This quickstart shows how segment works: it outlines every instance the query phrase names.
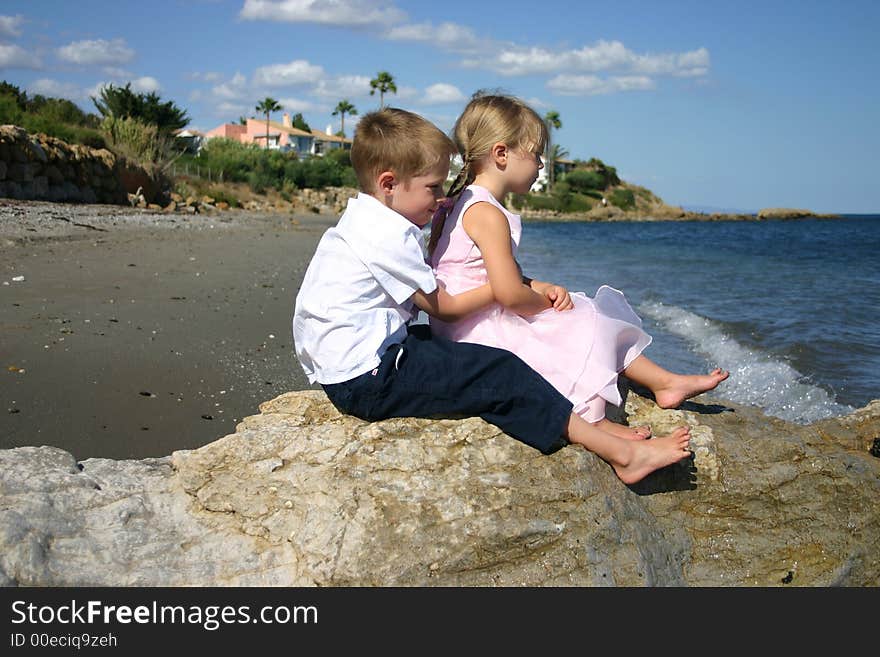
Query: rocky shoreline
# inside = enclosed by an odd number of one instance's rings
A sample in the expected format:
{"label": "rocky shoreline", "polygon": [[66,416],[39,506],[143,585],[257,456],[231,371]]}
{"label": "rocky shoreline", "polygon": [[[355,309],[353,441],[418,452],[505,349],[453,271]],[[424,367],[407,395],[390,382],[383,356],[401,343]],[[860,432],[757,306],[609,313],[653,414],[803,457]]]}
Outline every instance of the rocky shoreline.
{"label": "rocky shoreline", "polygon": [[235,432],[201,448],[143,460],[78,459],[53,446],[0,450],[0,583],[7,586],[511,586],[863,587],[880,585],[880,508],[880,460],[869,451],[880,429],[880,400],[847,416],[796,426],[720,399],[696,398],[677,410],[661,410],[650,400],[630,393],[625,409],[630,424],[650,424],[659,433],[686,422],[691,428],[694,459],[662,469],[632,487],[623,485],[604,461],[572,445],[546,458],[476,417],[463,420],[394,419],[370,424],[336,412],[321,391],[289,392],[260,405],[261,414],[243,419]]}
{"label": "rocky shoreline", "polygon": [[585,213],[562,213],[551,211],[540,211],[527,209],[519,210],[524,220],[565,222],[570,221],[600,222],[615,221],[645,222],[658,221],[686,221],[703,222],[790,220],[815,218],[820,219],[840,219],[840,214],[821,214],[806,210],[778,208],[763,209],[756,214],[736,213],[705,213],[693,212],[670,206],[659,206],[655,208],[632,210],[625,210],[609,206],[595,208]]}

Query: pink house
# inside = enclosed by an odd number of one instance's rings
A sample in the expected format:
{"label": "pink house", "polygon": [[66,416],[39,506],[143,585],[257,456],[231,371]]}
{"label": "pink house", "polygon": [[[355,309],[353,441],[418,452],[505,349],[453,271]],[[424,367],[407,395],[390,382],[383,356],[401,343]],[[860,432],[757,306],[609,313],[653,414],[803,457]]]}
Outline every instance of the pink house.
{"label": "pink house", "polygon": [[[315,131],[307,132],[292,126],[290,114],[284,112],[281,124],[272,120],[268,121],[268,147],[272,149],[293,150],[300,156],[320,155],[332,148],[350,148],[351,140]],[[232,124],[224,124],[206,133],[206,138],[223,137],[237,140],[245,144],[256,143],[265,148],[267,137],[267,123],[265,119],[247,118],[246,125]]]}
{"label": "pink house", "polygon": [[207,132],[204,136],[208,139],[218,137],[231,139],[247,143],[242,138],[246,133],[246,127],[238,124],[228,124],[223,124]]}

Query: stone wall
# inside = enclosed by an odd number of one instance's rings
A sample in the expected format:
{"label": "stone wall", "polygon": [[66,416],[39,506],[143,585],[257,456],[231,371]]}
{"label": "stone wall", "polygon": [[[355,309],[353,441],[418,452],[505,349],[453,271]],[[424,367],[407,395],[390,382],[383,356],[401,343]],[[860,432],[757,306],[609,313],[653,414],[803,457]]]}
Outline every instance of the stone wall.
{"label": "stone wall", "polygon": [[96,149],[78,144],[69,144],[59,139],[39,133],[31,134],[18,126],[4,125],[0,127],[0,197],[31,200],[118,204],[129,204],[128,194],[140,187],[149,200],[160,193],[145,170],[128,162],[106,149]]}

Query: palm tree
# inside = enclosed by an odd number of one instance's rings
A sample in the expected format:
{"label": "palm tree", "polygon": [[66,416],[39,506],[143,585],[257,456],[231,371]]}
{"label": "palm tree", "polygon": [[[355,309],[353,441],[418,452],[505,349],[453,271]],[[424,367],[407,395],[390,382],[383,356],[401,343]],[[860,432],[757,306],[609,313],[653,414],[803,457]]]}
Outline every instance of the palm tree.
{"label": "palm tree", "polygon": [[270,113],[284,109],[274,98],[266,97],[255,108],[257,112],[266,114],[266,149],[269,149],[269,121]]}
{"label": "palm tree", "polygon": [[341,117],[341,129],[342,137],[345,138],[344,119],[346,114],[353,116],[358,114],[357,110],[354,105],[350,103],[347,99],[344,99],[339,102],[332,114],[333,116],[340,115]]}
{"label": "palm tree", "polygon": [[380,93],[380,110],[384,105],[384,93],[390,91],[394,93],[398,91],[392,75],[385,71],[380,71],[375,78],[370,81],[371,90],[369,95],[374,95],[376,90],[378,89]]}
{"label": "palm tree", "polygon": [[549,163],[549,186],[552,187],[555,179],[555,154],[552,145],[552,130],[561,128],[562,125],[558,111],[552,110],[546,113],[544,120],[547,126],[548,134],[547,152]]}

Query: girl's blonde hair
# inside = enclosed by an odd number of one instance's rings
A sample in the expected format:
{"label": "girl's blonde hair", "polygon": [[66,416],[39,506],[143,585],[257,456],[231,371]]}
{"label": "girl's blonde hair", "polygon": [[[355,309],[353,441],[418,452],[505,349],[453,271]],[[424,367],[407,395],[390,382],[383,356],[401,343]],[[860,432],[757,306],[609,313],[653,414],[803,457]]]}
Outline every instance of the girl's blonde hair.
{"label": "girl's blonde hair", "polygon": [[453,130],[453,137],[463,162],[462,168],[446,194],[452,200],[433,219],[428,249],[429,255],[435,249],[454,201],[468,185],[472,183],[477,173],[477,163],[490,153],[494,143],[502,142],[511,149],[522,148],[543,152],[546,146],[548,135],[546,124],[534,110],[516,97],[500,94],[476,92],[457,120]]}

